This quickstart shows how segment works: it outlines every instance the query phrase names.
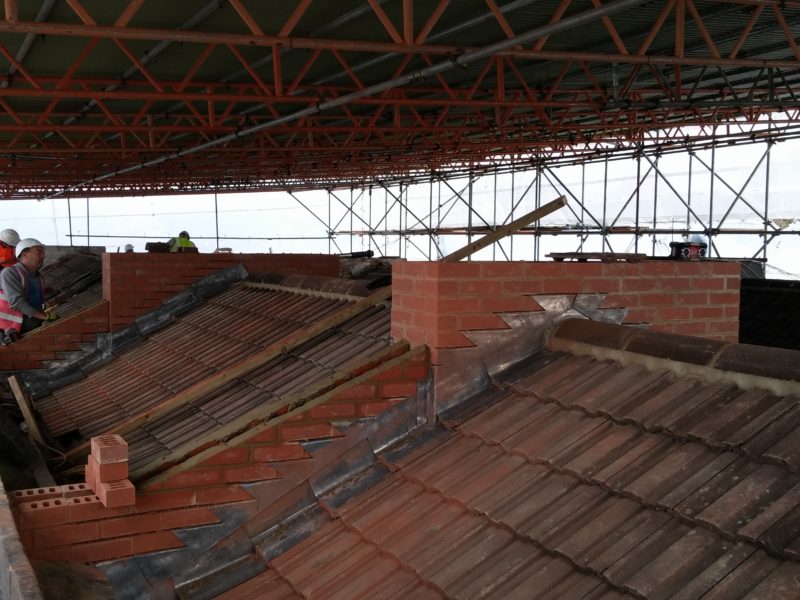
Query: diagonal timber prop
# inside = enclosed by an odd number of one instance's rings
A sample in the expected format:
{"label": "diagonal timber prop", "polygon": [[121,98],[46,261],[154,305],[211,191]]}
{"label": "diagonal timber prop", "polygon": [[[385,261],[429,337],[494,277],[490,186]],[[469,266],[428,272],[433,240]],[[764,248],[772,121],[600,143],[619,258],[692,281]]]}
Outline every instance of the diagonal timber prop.
{"label": "diagonal timber prop", "polygon": [[503,226],[488,234],[476,241],[442,258],[439,262],[447,263],[458,262],[463,259],[534,222],[561,208],[567,204],[566,197],[562,195],[556,199],[525,215],[508,224]]}

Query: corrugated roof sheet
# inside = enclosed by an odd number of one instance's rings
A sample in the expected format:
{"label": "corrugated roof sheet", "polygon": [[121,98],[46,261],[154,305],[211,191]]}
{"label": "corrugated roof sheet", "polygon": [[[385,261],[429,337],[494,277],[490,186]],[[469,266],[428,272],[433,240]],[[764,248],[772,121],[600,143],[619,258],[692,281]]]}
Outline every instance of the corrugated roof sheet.
{"label": "corrugated roof sheet", "polygon": [[485,409],[449,424],[450,431],[407,455],[386,459],[397,472],[332,512],[336,520],[268,564],[277,574],[304,597],[346,598],[428,596],[455,598],[683,598],[768,600],[800,598],[800,410],[797,397],[779,397],[759,389],[744,390],[723,382],[712,383],[586,357],[555,354],[546,366],[538,359],[501,376],[497,387],[470,402]]}
{"label": "corrugated roof sheet", "polygon": [[[154,406],[207,377],[241,361],[294,332],[352,303],[348,296],[320,296],[292,289],[269,289],[251,284],[240,284],[216,296],[197,309],[183,316],[80,381],[62,388],[37,402],[37,408],[53,434],[60,435],[76,429],[87,438],[107,431],[125,420]],[[169,448],[231,419],[266,399],[285,395],[327,374],[338,365],[356,355],[365,355],[389,343],[389,313],[379,306],[320,336],[303,346],[276,358],[242,378],[178,411],[166,414],[149,424],[146,431],[134,432],[130,440],[132,457],[150,457],[159,452],[152,447]]]}

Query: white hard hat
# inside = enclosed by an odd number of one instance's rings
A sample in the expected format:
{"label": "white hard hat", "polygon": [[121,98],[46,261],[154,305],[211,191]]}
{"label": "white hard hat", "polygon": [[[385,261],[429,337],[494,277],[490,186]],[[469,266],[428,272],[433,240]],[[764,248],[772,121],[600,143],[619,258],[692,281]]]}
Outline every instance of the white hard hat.
{"label": "white hard hat", "polygon": [[0,241],[1,241],[9,246],[15,246],[19,243],[20,239],[19,235],[17,231],[11,228],[0,231]]}
{"label": "white hard hat", "polygon": [[15,249],[15,254],[18,259],[22,252],[27,249],[39,246],[43,248],[44,244],[36,239],[32,238],[27,238],[18,242]]}

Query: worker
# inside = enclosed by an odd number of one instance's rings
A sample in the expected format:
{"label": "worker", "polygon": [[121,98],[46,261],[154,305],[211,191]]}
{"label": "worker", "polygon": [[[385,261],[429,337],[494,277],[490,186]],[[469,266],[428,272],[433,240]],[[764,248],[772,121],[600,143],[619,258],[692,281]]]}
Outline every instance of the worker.
{"label": "worker", "polygon": [[181,252],[180,248],[196,248],[195,244],[190,240],[189,232],[185,231],[181,231],[177,238],[170,238],[169,243],[170,252]]}
{"label": "worker", "polygon": [[124,252],[127,253],[134,253],[134,248],[132,244],[129,243],[124,246]]}
{"label": "worker", "polygon": [[45,249],[41,242],[32,238],[27,238],[18,242],[15,248],[17,263],[9,268],[3,269],[0,273],[0,327],[4,332],[4,343],[15,340],[18,335],[39,327],[44,322],[54,321],[59,317],[53,312],[45,312],[44,307],[44,280],[40,272],[45,256]]}
{"label": "worker", "polygon": [[15,247],[20,240],[19,235],[15,229],[5,229],[0,232],[0,270],[10,266],[11,266],[17,262],[15,252]]}

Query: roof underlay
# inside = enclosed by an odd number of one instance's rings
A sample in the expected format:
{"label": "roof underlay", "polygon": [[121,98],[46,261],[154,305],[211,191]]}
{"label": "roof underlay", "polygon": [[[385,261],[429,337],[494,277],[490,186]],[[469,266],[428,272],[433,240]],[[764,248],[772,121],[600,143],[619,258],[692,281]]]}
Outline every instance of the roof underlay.
{"label": "roof underlay", "polygon": [[[8,199],[64,195],[121,195],[327,187],[430,174],[432,170],[481,168],[488,157],[501,156],[504,167],[577,151],[751,136],[750,125],[776,113],[770,135],[787,135],[796,119],[799,51],[793,37],[800,21],[798,3],[773,0],[698,0],[694,2],[554,0],[403,2],[396,0],[266,3],[254,0],[196,3],[88,0],[64,2],[7,0],[0,24],[0,65],[8,75],[0,87],[0,194]],[[724,127],[734,118],[743,128]]]}

